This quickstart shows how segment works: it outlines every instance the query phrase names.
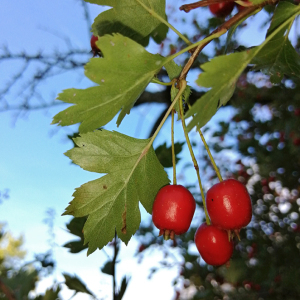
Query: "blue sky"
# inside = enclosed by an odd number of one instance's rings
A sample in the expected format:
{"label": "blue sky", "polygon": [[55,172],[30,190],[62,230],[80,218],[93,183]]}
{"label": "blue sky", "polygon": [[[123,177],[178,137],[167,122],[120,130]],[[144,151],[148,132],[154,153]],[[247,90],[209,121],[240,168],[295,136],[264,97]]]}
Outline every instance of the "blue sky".
{"label": "blue sky", "polygon": [[[0,222],[7,222],[8,227],[16,236],[23,233],[25,240],[25,247],[28,251],[28,259],[35,253],[43,252],[49,249],[47,227],[43,222],[48,208],[53,208],[56,212],[55,224],[56,242],[60,246],[73,237],[65,231],[65,224],[70,218],[60,216],[71,199],[74,189],[84,183],[99,177],[98,174],[89,173],[72,164],[63,154],[72,147],[72,143],[66,139],[66,133],[71,133],[72,129],[55,127],[50,125],[52,118],[62,107],[56,107],[48,110],[31,112],[25,117],[16,118],[13,112],[0,114],[1,141],[0,160],[0,190],[6,188],[10,189],[10,199],[0,204]],[[4,0],[0,1],[0,26],[1,30],[0,45],[6,45],[12,51],[23,50],[34,55],[38,50],[47,53],[57,50],[64,50],[67,46],[61,37],[68,37],[73,45],[81,49],[89,49],[89,36],[80,2],[75,0],[29,1]],[[137,241],[132,240],[127,247],[123,247],[121,256],[122,260],[118,267],[118,278],[129,273],[133,278],[123,299],[133,299],[171,299],[174,293],[171,283],[175,273],[171,271],[162,271],[150,281],[147,278],[150,267],[157,264],[161,255],[154,251],[142,265],[138,265],[133,255],[138,247]],[[57,247],[54,254],[59,264],[53,277],[44,280],[37,290],[41,293],[53,279],[63,281],[60,272],[77,273],[98,296],[111,296],[111,278],[98,272],[106,258],[104,252],[98,251],[87,258],[85,253],[74,255],[70,254],[63,248]],[[132,111],[117,130],[113,122],[107,127],[139,138],[146,138],[152,119],[152,115],[163,107],[141,107]],[[62,89],[73,87],[80,88],[90,84],[83,76],[83,70],[63,74],[55,79],[49,79],[42,86],[41,92],[46,99],[54,98]],[[9,62],[0,64],[0,90],[18,67],[19,62],[14,63]],[[167,123],[155,144],[159,144],[169,136],[169,127]],[[90,4],[89,8],[93,19],[100,11],[99,7]],[[18,99],[17,93],[8,94],[9,99]],[[177,130],[178,138],[183,141],[182,131]],[[65,291],[62,296],[67,299],[72,295]],[[75,299],[85,299],[82,294]],[[110,255],[109,246],[106,250]],[[142,217],[147,217],[144,211]],[[194,80],[193,75],[189,80]]]}

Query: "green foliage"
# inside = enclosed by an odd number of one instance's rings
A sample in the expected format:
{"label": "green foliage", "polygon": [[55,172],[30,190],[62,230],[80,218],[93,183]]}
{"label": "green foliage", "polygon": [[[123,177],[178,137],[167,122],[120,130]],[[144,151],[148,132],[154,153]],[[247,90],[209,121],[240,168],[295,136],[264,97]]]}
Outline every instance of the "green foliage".
{"label": "green foliage", "polygon": [[99,179],[89,182],[83,185],[73,194],[74,198],[66,210],[65,215],[68,214],[78,217],[89,216],[84,226],[85,243],[89,243],[88,255],[100,247],[100,249],[113,239],[116,230],[119,238],[126,243],[127,243],[138,228],[140,223],[139,201],[143,205],[148,212],[151,213],[153,201],[156,194],[161,187],[169,183],[166,173],[158,160],[152,147],[149,147],[149,140],[143,140],[132,138],[116,132],[111,132],[103,130],[85,134],[82,134],[80,138],[75,138],[76,147],[65,154],[84,169],[93,172],[108,173]]}
{"label": "green foliage", "polygon": [[188,130],[190,130],[196,125],[199,129],[206,124],[221,106],[226,104],[230,99],[235,89],[235,85],[237,80],[250,61],[253,56],[254,51],[245,51],[216,57],[209,62],[202,65],[201,67],[204,72],[200,74],[196,82],[201,87],[211,88],[207,93],[198,100],[186,114],[186,118],[194,116],[193,120],[188,125]]}
{"label": "green foliage", "polygon": [[[92,31],[98,36],[102,36],[106,34],[112,34],[117,32],[145,46],[149,44],[149,37],[152,36],[156,42],[160,43],[166,36],[168,29],[166,25],[162,24],[160,20],[156,17],[156,13],[162,20],[166,20],[165,7],[165,0],[127,0],[119,1],[97,0],[84,0],[88,2],[112,7],[114,7],[101,13],[95,20],[92,27]],[[102,51],[102,46],[100,46],[100,47]]]}
{"label": "green foliage", "polygon": [[280,2],[276,9],[269,29],[267,35],[268,36],[274,32],[281,24],[286,24],[280,31],[280,32],[273,37],[252,61],[255,65],[255,69],[259,69],[270,76],[271,83],[279,84],[285,74],[292,77],[300,77],[300,57],[292,45],[288,38],[291,26],[293,24],[294,20],[299,13],[300,8],[288,2]]}
{"label": "green foliage", "polygon": [[10,288],[16,299],[17,300],[21,300],[26,299],[30,291],[34,290],[36,282],[37,282],[38,278],[38,273],[36,269],[28,267],[25,267],[18,270],[11,270],[11,274],[5,278],[2,278],[2,280],[6,286]]}
{"label": "green foliage", "polygon": [[127,288],[128,284],[130,280],[131,279],[126,278],[126,277],[125,275],[122,279],[120,288],[117,294],[116,300],[120,300],[122,299],[125,292]]}
{"label": "green foliage", "polygon": [[[172,147],[167,147],[167,144],[165,143],[156,148],[155,151],[157,157],[164,168],[171,168],[172,166]],[[186,143],[182,142],[183,143],[178,142],[174,144],[175,153],[175,157],[176,163],[177,164],[180,159],[178,156],[178,154],[182,151],[183,145]]]}
{"label": "green foliage", "polygon": [[[296,58],[296,65],[292,67],[288,57],[282,64],[281,69],[295,76],[296,74],[300,75],[298,65],[299,56],[288,45],[287,47],[292,51],[288,52],[282,52],[277,39],[278,35],[283,34],[288,24],[292,24],[293,20],[300,12],[300,8],[295,9],[294,5],[288,9],[287,19],[283,22],[282,17],[275,21],[266,39],[261,45],[254,48],[253,49],[227,55],[222,55],[214,58],[201,66],[204,72],[200,74],[197,83],[200,87],[211,88],[191,108],[186,115],[186,118],[194,116],[193,120],[188,125],[188,130],[190,130],[195,126],[199,128],[203,127],[211,118],[221,106],[226,104],[230,99],[234,92],[236,83],[239,77],[250,62],[256,64],[255,68],[263,68],[257,61],[263,61],[265,66],[268,61],[276,59],[282,55],[291,55],[291,61]],[[275,48],[273,41],[274,37],[276,46]],[[290,46],[290,41],[286,43]],[[271,80],[275,79],[271,75]],[[282,38],[286,41],[286,37]],[[273,67],[276,65],[274,62]]]}
{"label": "green foliage", "polygon": [[37,300],[60,300],[61,298],[59,297],[60,287],[58,286],[55,287],[47,289],[43,297],[42,295],[41,295],[35,298]]}
{"label": "green foliage", "polygon": [[66,226],[70,233],[80,238],[80,239],[75,240],[67,243],[62,246],[68,248],[71,253],[78,253],[87,248],[87,245],[84,245],[84,243],[83,228],[87,218],[85,217],[81,217],[83,218],[72,218],[71,220]]}
{"label": "green foliage", "polygon": [[117,34],[112,36],[107,35],[98,39],[98,44],[100,45],[104,58],[92,58],[85,68],[86,76],[99,85],[84,90],[76,89],[69,89],[58,95],[58,99],[68,103],[74,103],[75,105],[70,107],[54,116],[52,124],[57,124],[64,126],[82,122],[78,130],[84,133],[95,129],[107,124],[121,109],[117,122],[117,126],[130,111],[135,102],[157,72],[159,71],[166,61],[162,56],[150,54],[140,45],[126,37]]}
{"label": "green foliage", "polygon": [[[298,80],[300,73],[299,44],[294,48],[288,38],[293,24],[300,11],[300,6],[280,1],[275,10],[267,8],[269,28],[264,42],[260,45],[249,48],[236,44],[234,33],[239,31],[250,15],[240,19],[230,27],[226,43],[221,39],[212,40],[216,56],[209,60],[208,55],[200,54],[198,60],[188,61],[200,40],[218,26],[220,35],[224,31],[222,18],[210,18],[204,27],[194,20],[193,24],[198,33],[192,36],[178,33],[179,38],[188,44],[186,37],[195,44],[186,49],[184,43],[165,40],[160,49],[169,47],[171,54],[165,57],[147,52],[144,48],[151,35],[158,44],[166,37],[165,1],[146,1],[140,0],[110,1],[92,0],[87,2],[113,7],[97,16],[92,27],[93,33],[99,35],[98,46],[103,54],[103,58],[92,58],[85,68],[87,77],[98,85],[85,90],[69,89],[60,94],[58,100],[75,104],[55,116],[53,122],[63,126],[80,123],[80,136],[74,139],[76,146],[65,154],[73,161],[87,171],[104,174],[101,178],[84,184],[73,193],[74,198],[64,213],[75,217],[68,225],[68,230],[79,238],[65,245],[71,252],[76,253],[88,247],[88,254],[100,249],[113,240],[116,234],[126,245],[135,232],[141,242],[138,252],[141,256],[152,247],[160,247],[162,240],[153,233],[153,224],[141,225],[139,202],[151,213],[154,198],[158,190],[169,182],[163,167],[172,167],[170,150],[166,142],[153,151],[152,143],[162,125],[156,126],[157,130],[151,140],[140,140],[117,133],[104,130],[95,130],[111,121],[120,111],[117,126],[129,112],[150,82],[172,85],[168,100],[162,103],[173,103],[184,81],[177,80],[188,65],[200,74],[196,82],[206,92],[198,93],[188,85],[179,97],[192,106],[184,118],[192,117],[187,129],[204,126],[224,105],[231,105],[236,108],[236,114],[230,122],[221,122],[219,128],[208,129],[210,149],[218,156],[218,165],[224,177],[234,177],[248,185],[253,201],[253,220],[249,227],[241,232],[241,241],[237,241],[233,258],[230,267],[214,267],[199,263],[199,255],[189,250],[199,221],[195,222],[187,233],[176,238],[172,247],[176,247],[185,262],[175,263],[181,271],[177,281],[184,279],[184,286],[193,286],[197,292],[189,299],[284,299],[298,300],[299,290],[296,280],[299,274],[299,218],[291,213],[299,210],[299,151],[300,140],[298,115],[300,110]],[[207,155],[200,151],[200,170],[209,186],[217,180]],[[114,243],[114,257],[107,260],[101,268],[101,272],[114,276],[119,248],[115,238]],[[129,281],[124,276],[119,291],[114,291],[115,299],[122,299]],[[168,268],[173,265],[167,260],[171,257],[166,242],[162,248],[165,260],[159,266]],[[292,206],[290,213],[280,211],[281,204],[287,202]],[[235,52],[221,56],[228,45],[236,47]],[[263,119],[257,111],[269,109],[269,119]],[[284,185],[290,192],[286,200],[281,193]],[[175,143],[176,155],[182,150],[183,144]],[[150,271],[150,278],[159,268],[154,265]],[[225,154],[233,150],[235,159]],[[263,1],[255,0],[251,3],[264,5]],[[279,85],[271,88],[270,82]],[[198,147],[199,143],[194,142],[192,147]],[[197,199],[200,210],[203,204]],[[174,54],[173,49],[184,55]],[[178,113],[178,102],[174,106]],[[262,77],[262,71],[269,77]]]}
{"label": "green foliage", "polygon": [[93,296],[93,293],[87,289],[86,285],[75,275],[74,276],[63,273],[63,275],[65,279],[65,285],[70,289],[75,291],[75,293],[82,292],[80,293],[85,293],[90,295]]}

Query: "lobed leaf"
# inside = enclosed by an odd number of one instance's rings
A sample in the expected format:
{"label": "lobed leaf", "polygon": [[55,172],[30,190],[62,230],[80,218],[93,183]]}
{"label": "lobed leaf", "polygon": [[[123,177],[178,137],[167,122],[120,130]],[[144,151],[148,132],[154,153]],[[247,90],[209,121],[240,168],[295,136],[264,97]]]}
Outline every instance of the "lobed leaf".
{"label": "lobed leaf", "polygon": [[266,44],[252,61],[255,65],[255,69],[259,69],[266,74],[269,75],[272,83],[280,83],[284,75],[300,78],[300,56],[294,48],[288,38],[289,30],[295,18],[299,12],[299,7],[289,2],[280,2],[276,9],[270,26],[267,33],[267,37],[271,34],[281,25],[287,20],[291,20],[273,36],[270,41]]}
{"label": "lobed leaf", "polygon": [[[193,116],[194,117],[188,125],[188,130],[191,130],[196,125],[199,129],[206,124],[216,112],[219,107],[226,104],[230,99],[235,89],[235,85],[238,78],[249,63],[256,63],[256,68],[263,68],[270,72],[273,81],[275,81],[274,76],[282,77],[284,73],[299,77],[300,71],[300,64],[298,55],[286,38],[279,35],[286,32],[287,26],[292,23],[295,17],[299,14],[300,8],[294,6],[289,6],[288,13],[285,12],[284,18],[279,17],[275,20],[268,33],[266,40],[260,45],[251,49],[244,51],[216,57],[201,66],[204,72],[200,75],[196,82],[199,86],[211,89],[195,102],[195,103],[187,113],[186,118]],[[281,38],[285,39],[285,43],[280,42]]]}
{"label": "lobed leaf", "polygon": [[80,135],[82,136],[75,139],[76,147],[68,151],[66,155],[85,170],[107,174],[100,178],[83,185],[74,192],[74,198],[66,209],[65,215],[68,214],[78,217],[89,216],[84,226],[84,236],[85,244],[88,243],[88,254],[92,253],[98,248],[100,249],[113,239],[116,231],[121,240],[127,243],[138,228],[141,220],[139,208],[139,201],[150,214],[154,199],[159,189],[163,186],[169,183],[168,177],[162,166],[159,162],[152,147],[148,149],[149,140],[136,139],[116,132],[110,132],[105,130],[101,130]]}
{"label": "lobed leaf", "polygon": [[212,88],[200,98],[195,103],[187,113],[186,118],[193,116],[194,117],[187,127],[189,131],[196,125],[199,129],[206,124],[216,112],[219,107],[226,104],[230,99],[234,91],[237,79],[248,64],[252,57],[252,50],[226,55],[221,55],[202,65],[201,66],[204,72],[200,74],[196,82],[200,87]]}
{"label": "lobed leaf", "polygon": [[75,291],[75,293],[77,293],[79,292],[88,294],[92,296],[94,296],[93,294],[79,278],[75,275],[74,276],[63,273],[63,275],[65,279],[65,285],[70,289]]}
{"label": "lobed leaf", "polygon": [[84,0],[87,2],[108,6],[112,8],[101,13],[96,17],[92,26],[92,30],[96,35],[101,36],[108,34],[119,33],[139,43],[144,46],[147,46],[149,42],[149,37],[152,36],[155,41],[159,43],[165,39],[168,29],[168,27],[159,20],[154,14],[149,12],[142,4],[148,7],[148,9],[155,13],[165,20],[167,20],[165,12],[165,0],[108,0]]}
{"label": "lobed leaf", "polygon": [[97,43],[101,49],[104,58],[92,58],[89,63],[85,66],[85,72],[86,76],[99,85],[85,89],[66,89],[56,98],[67,103],[71,103],[75,104],[54,116],[52,124],[58,124],[62,126],[70,125],[80,123],[79,131],[83,133],[90,131],[105,125],[121,110],[116,124],[119,125],[126,114],[129,114],[130,110],[140,95],[147,86],[153,77],[162,67],[166,59],[159,55],[154,55],[149,53],[140,45],[126,37],[117,34],[112,36],[107,35],[100,38]]}

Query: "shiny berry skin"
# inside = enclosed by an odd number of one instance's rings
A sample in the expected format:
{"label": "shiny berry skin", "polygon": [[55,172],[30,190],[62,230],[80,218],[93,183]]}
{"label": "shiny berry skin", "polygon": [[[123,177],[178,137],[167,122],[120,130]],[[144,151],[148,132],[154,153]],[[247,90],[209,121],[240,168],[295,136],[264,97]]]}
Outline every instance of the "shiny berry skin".
{"label": "shiny berry skin", "polygon": [[220,227],[226,230],[235,230],[239,229],[248,225],[251,220],[252,214],[252,208],[251,199],[249,194],[245,186],[240,182],[234,179],[228,179],[216,184],[209,189],[206,196],[206,202],[207,210],[211,220],[212,224]]}
{"label": "shiny berry skin", "polygon": [[219,2],[221,3],[217,3],[209,5],[209,8],[212,14],[213,14],[217,17],[225,17],[229,15],[232,11],[235,5],[235,3],[233,2]]}
{"label": "shiny berry skin", "polygon": [[152,213],[152,219],[155,226],[160,230],[160,234],[164,234],[165,238],[169,238],[174,239],[174,234],[179,235],[186,232],[189,228],[195,211],[196,205],[195,200],[193,196],[186,188],[181,185],[168,185],[161,188],[157,194],[154,201]]}
{"label": "shiny berry skin", "polygon": [[229,240],[227,232],[214,225],[208,225],[204,222],[196,231],[194,240],[197,248],[202,258],[207,264],[215,266],[219,266],[224,264],[229,260],[232,255],[234,247],[233,242]]}
{"label": "shiny berry skin", "polygon": [[96,41],[98,41],[98,36],[92,35],[90,42],[93,55],[95,56],[100,54],[100,50],[96,44]]}

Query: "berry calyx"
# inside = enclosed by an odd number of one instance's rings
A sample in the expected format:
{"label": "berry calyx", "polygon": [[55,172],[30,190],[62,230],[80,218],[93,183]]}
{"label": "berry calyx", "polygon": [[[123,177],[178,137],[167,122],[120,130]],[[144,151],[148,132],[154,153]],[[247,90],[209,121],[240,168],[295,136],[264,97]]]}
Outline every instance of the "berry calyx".
{"label": "berry calyx", "polygon": [[228,179],[216,184],[209,189],[206,196],[206,202],[207,210],[211,220],[212,224],[218,226],[223,229],[228,230],[237,230],[248,225],[251,220],[252,216],[252,208],[251,199],[249,194],[246,188],[242,183],[237,180],[233,179]]}
{"label": "berry calyx", "polygon": [[196,205],[195,200],[193,196],[186,188],[181,185],[167,185],[160,189],[155,198],[153,206],[152,215],[152,219],[154,224],[160,231],[160,235],[164,235],[164,239],[174,239],[175,234],[179,235],[186,232],[189,228],[195,211]]}
{"label": "berry calyx", "polygon": [[94,56],[95,56],[99,55],[100,57],[101,52],[97,45],[96,46],[96,41],[98,41],[98,36],[92,35],[90,42],[93,55]]}
{"label": "berry calyx", "polygon": [[232,255],[234,247],[232,241],[228,239],[228,236],[227,232],[214,225],[208,225],[204,222],[196,231],[194,240],[197,248],[202,258],[207,264],[215,266],[219,266],[227,263]]}
{"label": "berry calyx", "polygon": [[217,17],[222,18],[223,16],[223,18],[229,15],[232,11],[235,5],[235,3],[233,2],[219,2],[221,3],[217,3],[209,5],[209,9],[213,15],[214,14]]}

